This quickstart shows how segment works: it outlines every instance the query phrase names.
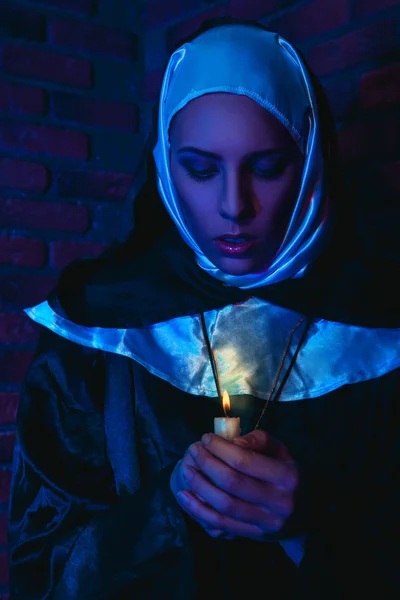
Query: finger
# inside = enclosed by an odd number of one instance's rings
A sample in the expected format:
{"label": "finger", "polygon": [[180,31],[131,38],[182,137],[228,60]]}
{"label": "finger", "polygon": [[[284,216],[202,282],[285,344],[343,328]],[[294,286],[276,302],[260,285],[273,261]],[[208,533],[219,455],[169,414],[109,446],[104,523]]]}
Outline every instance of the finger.
{"label": "finger", "polygon": [[[212,434],[208,434],[202,438],[203,444],[209,452],[234,469],[249,476],[259,480],[287,490],[292,491],[297,488],[298,482],[298,476],[297,469],[294,463],[275,459],[231,443],[216,435]],[[195,443],[191,448],[191,454],[197,465],[199,464],[197,459],[193,450],[199,448],[199,443]]]}
{"label": "finger", "polygon": [[[279,516],[288,517],[293,510],[294,504],[292,492],[252,477],[244,472],[246,470],[243,466],[242,471],[220,460],[205,448],[202,443],[196,443],[190,449],[195,462],[195,467],[200,474],[221,490],[252,505],[257,505]],[[233,450],[234,454],[240,453],[245,454],[245,460],[252,460],[252,455],[265,461],[270,459],[242,449],[235,447],[231,443],[227,442]],[[235,460],[231,460],[231,464],[235,466]],[[204,495],[204,488],[199,494]],[[205,496],[207,503],[209,498]]]}
{"label": "finger", "polygon": [[209,535],[214,538],[222,538],[226,540],[231,540],[236,539],[234,538],[238,536],[230,535],[225,533],[221,530],[211,529],[205,529],[205,530],[208,534]]}
{"label": "finger", "polygon": [[253,431],[243,436],[234,439],[234,444],[250,449],[256,452],[261,452],[280,460],[287,461],[291,461],[293,460],[289,452],[284,444],[263,430],[253,430]]}
{"label": "finger", "polygon": [[188,466],[186,467],[191,467],[195,468],[196,466],[195,462],[189,450],[188,450],[184,456],[181,463],[182,467]]}
{"label": "finger", "polygon": [[177,475],[178,475],[177,491],[180,489],[189,489],[186,481],[183,476],[183,469],[186,467],[196,468],[196,465],[192,456],[187,451],[183,458],[178,463],[179,467]]}
{"label": "finger", "polygon": [[[192,457],[189,452],[188,450],[181,462],[181,467],[180,471],[182,475],[181,480],[181,489],[185,489],[189,490],[190,488],[187,481],[183,476],[183,471],[184,473],[185,468],[192,468],[196,469],[196,465]],[[201,501],[205,502],[204,497],[203,499],[200,495],[198,496]]]}
{"label": "finger", "polygon": [[[204,530],[206,533],[212,537],[220,537],[225,534],[222,530],[210,528],[206,523],[198,519],[191,517],[194,521],[198,523]],[[196,495],[198,499],[202,500],[200,496]]]}
{"label": "finger", "polygon": [[214,538],[224,536],[224,532],[221,530],[204,527],[205,530],[207,534]]}
{"label": "finger", "polygon": [[190,491],[203,499],[209,507],[213,508],[222,514],[233,518],[233,519],[256,525],[264,531],[278,530],[284,525],[284,518],[288,517],[289,513],[280,514],[279,510],[277,515],[262,506],[244,501],[225,492],[208,481],[198,470],[191,468],[185,468],[184,472],[184,476],[190,487]]}
{"label": "finger", "polygon": [[213,509],[204,505],[190,492],[185,491],[178,494],[178,501],[187,513],[193,518],[198,521],[202,521],[207,524],[207,528],[221,530],[226,534],[234,536],[249,537],[255,539],[261,539],[264,533],[260,528],[251,524],[240,522],[219,513]]}

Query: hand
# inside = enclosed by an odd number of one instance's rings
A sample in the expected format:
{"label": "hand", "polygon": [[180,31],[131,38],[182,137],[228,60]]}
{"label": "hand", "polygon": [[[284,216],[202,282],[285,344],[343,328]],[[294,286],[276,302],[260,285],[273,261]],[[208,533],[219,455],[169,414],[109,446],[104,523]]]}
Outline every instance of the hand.
{"label": "hand", "polygon": [[213,434],[204,435],[201,442],[197,442],[190,447],[179,467],[181,486],[175,493],[180,506],[212,535],[222,535],[229,538],[240,537],[262,540],[269,534],[279,531],[295,508],[295,497],[299,482],[298,468],[284,445],[261,430],[257,430],[231,443]]}
{"label": "hand", "polygon": [[[188,472],[187,469],[191,469],[196,470],[196,464],[191,453],[191,448],[195,445],[192,445],[186,452],[183,458],[176,465],[170,479],[170,486],[173,494],[182,508],[182,503],[180,499],[180,494],[184,491],[190,491],[191,489],[189,483],[186,479],[184,474]],[[209,528],[208,524],[199,519],[192,516],[205,530],[210,536],[215,537],[222,535],[224,531],[210,527]],[[192,491],[192,495],[197,498],[200,502],[204,502],[201,496]]]}

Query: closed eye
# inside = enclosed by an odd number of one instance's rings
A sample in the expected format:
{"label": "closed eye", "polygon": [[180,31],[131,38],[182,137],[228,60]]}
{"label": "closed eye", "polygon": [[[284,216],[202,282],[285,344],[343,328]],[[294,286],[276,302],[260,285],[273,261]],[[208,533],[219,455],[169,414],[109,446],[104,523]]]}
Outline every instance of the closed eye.
{"label": "closed eye", "polygon": [[275,179],[282,175],[286,169],[288,164],[286,158],[281,158],[281,159],[268,166],[263,168],[254,166],[250,167],[251,170],[255,175],[257,177],[268,180]]}
{"label": "closed eye", "polygon": [[204,182],[209,180],[213,178],[214,176],[218,174],[215,170],[204,170],[200,171],[198,170],[194,170],[186,168],[185,171],[186,175],[195,180],[200,182]]}
{"label": "closed eye", "polygon": [[[246,165],[246,170],[258,178],[265,180],[272,180],[277,178],[283,174],[287,166],[287,160],[283,157],[282,157],[271,164],[263,168],[253,164]],[[186,175],[192,179],[199,182],[206,182],[218,175],[219,171],[214,168],[206,169],[194,169],[184,165]]]}

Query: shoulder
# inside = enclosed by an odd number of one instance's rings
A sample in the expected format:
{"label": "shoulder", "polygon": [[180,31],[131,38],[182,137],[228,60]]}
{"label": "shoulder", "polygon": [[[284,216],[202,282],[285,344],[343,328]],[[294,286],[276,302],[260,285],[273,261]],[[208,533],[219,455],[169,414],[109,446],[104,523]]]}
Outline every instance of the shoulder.
{"label": "shoulder", "polygon": [[72,409],[91,413],[102,411],[104,402],[104,388],[107,360],[107,354],[95,348],[85,346],[70,340],[45,327],[41,327],[39,339],[33,358],[25,376],[20,402],[20,406],[42,406],[42,410],[59,410],[55,407],[64,406],[64,409]]}

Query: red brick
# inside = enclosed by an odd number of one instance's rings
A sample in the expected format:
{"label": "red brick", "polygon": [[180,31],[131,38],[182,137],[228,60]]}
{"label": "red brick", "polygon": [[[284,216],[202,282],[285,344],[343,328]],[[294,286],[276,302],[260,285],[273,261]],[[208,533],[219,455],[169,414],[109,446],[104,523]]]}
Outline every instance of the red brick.
{"label": "red brick", "polygon": [[43,241],[24,238],[18,238],[0,235],[0,264],[4,264],[16,266],[33,267],[41,267],[45,265],[46,261],[46,249]]}
{"label": "red brick", "polygon": [[391,7],[398,6],[399,0],[353,0],[355,16],[359,17],[363,17],[371,14],[378,11]]}
{"label": "red brick", "polygon": [[38,42],[45,40],[46,32],[46,25],[45,18],[39,12],[23,8],[13,7],[6,5],[10,3],[0,5],[0,35],[2,39],[9,37]]}
{"label": "red brick", "polygon": [[82,88],[87,88],[91,86],[92,82],[92,71],[91,64],[88,60],[81,58],[74,58],[29,47],[6,44],[3,49],[3,67],[6,72],[11,74],[29,78],[39,79],[70,86]]}
{"label": "red brick", "polygon": [[24,190],[29,190],[33,192],[44,192],[48,187],[50,182],[48,170],[43,165],[7,158],[0,158],[0,187],[14,188]]}
{"label": "red brick", "polygon": [[228,14],[233,17],[243,19],[258,19],[276,10],[280,10],[292,2],[294,0],[229,0],[228,5]]}
{"label": "red brick", "polygon": [[136,51],[136,37],[130,33],[118,29],[114,29],[80,21],[76,21],[61,19],[54,19],[50,24],[49,30],[52,42],[57,45],[73,49],[77,51],[104,55],[124,59],[129,61],[134,60]]}
{"label": "red brick", "polygon": [[94,4],[94,0],[29,0],[32,2],[50,7],[55,7],[87,15],[93,14]]}
{"label": "red brick", "polygon": [[39,329],[38,325],[34,322],[24,313],[10,313],[8,314],[0,314],[0,344],[36,344],[38,339]]}
{"label": "red brick", "polygon": [[60,173],[57,183],[57,192],[62,197],[87,197],[96,199],[121,201],[125,200],[133,181],[133,176],[125,173],[98,172],[84,171],[65,171]]}
{"label": "red brick", "polygon": [[161,89],[163,79],[164,71],[163,69],[155,71],[146,74],[144,78],[142,95],[145,100],[151,100],[155,99],[159,96]]}
{"label": "red brick", "polygon": [[84,233],[89,229],[91,220],[90,215],[90,211],[88,207],[68,203],[52,202],[45,202],[22,200],[14,198],[6,199],[0,199],[0,222],[4,228],[37,229],[52,230],[79,233]]}
{"label": "red brick", "polygon": [[65,121],[84,124],[114,128],[136,132],[138,129],[138,109],[136,105],[132,103],[127,103],[115,102],[84,97],[75,94],[55,93],[53,96],[53,110],[56,117]]}
{"label": "red brick", "polygon": [[34,353],[30,351],[15,351],[13,352],[2,352],[0,355],[0,381],[7,384],[22,383],[25,377],[28,368],[32,360]]}
{"label": "red brick", "polygon": [[14,445],[15,443],[15,432],[0,432],[0,462],[12,462]]}
{"label": "red brick", "polygon": [[396,150],[399,136],[398,125],[396,117],[384,116],[382,119],[371,120],[359,123],[354,123],[340,129],[338,133],[340,152],[344,162],[350,162],[363,159],[368,157],[377,158],[388,156]]}
{"label": "red brick", "polygon": [[87,242],[55,241],[50,244],[50,261],[52,266],[56,268],[61,269],[71,262],[85,256],[97,257],[110,246],[106,244]]}
{"label": "red brick", "polygon": [[54,127],[28,124],[30,123],[18,122],[2,121],[0,128],[0,149],[6,151],[15,149],[37,154],[42,153],[54,156],[83,160],[87,160],[89,150],[88,137],[81,132],[62,130]]}
{"label": "red brick", "polygon": [[339,70],[356,66],[370,60],[379,60],[389,52],[397,47],[398,43],[396,32],[395,22],[390,19],[385,19],[368,26],[362,29],[351,32],[339,38],[315,47],[310,52],[308,58],[311,67],[317,76],[323,76]]}
{"label": "red brick", "polygon": [[333,2],[326,2],[326,0],[316,0],[305,5],[301,6],[281,17],[268,22],[268,27],[272,30],[287,38],[291,42],[298,41],[342,26],[348,22],[350,17],[350,9],[348,0],[336,0]]}
{"label": "red brick", "polygon": [[58,278],[54,276],[45,275],[12,274],[8,275],[2,275],[0,282],[0,310],[15,310],[30,307],[44,301],[57,284]]}
{"label": "red brick", "polygon": [[182,39],[194,33],[202,24],[205,20],[221,16],[225,16],[227,13],[227,8],[223,6],[219,6],[212,10],[200,14],[195,17],[174,26],[168,29],[166,37],[167,41],[167,51],[171,53],[175,46],[180,43]]}
{"label": "red brick", "polygon": [[46,113],[46,95],[45,90],[39,88],[4,83],[0,85],[0,110],[15,115],[40,115]]}
{"label": "red brick", "polygon": [[5,551],[4,553],[0,554],[0,585],[7,585],[9,581],[9,564],[8,555]]}
{"label": "red brick", "polygon": [[15,392],[5,392],[0,394],[0,424],[4,425],[9,424],[14,424],[16,420],[18,407],[19,397],[19,393]]}
{"label": "red brick", "polygon": [[0,470],[0,503],[7,503],[9,499],[11,484],[11,469]]}
{"label": "red brick", "polygon": [[365,109],[387,109],[400,103],[400,63],[396,63],[385,67],[381,69],[370,72],[363,75],[360,80],[360,100],[361,106]]}
{"label": "red brick", "polygon": [[145,5],[142,15],[142,21],[145,27],[146,28],[150,28],[163,23],[166,23],[181,16],[186,14],[192,10],[197,8],[199,4],[199,0],[171,0],[167,2],[164,0],[148,0]]}
{"label": "red brick", "polygon": [[1,515],[0,513],[0,546],[6,546],[8,542],[7,537],[8,524],[7,515],[6,513],[2,513]]}

